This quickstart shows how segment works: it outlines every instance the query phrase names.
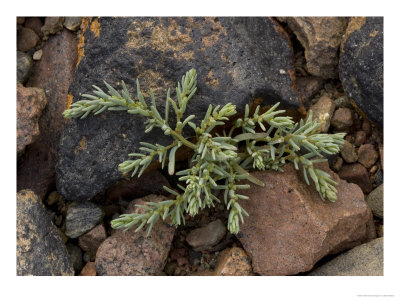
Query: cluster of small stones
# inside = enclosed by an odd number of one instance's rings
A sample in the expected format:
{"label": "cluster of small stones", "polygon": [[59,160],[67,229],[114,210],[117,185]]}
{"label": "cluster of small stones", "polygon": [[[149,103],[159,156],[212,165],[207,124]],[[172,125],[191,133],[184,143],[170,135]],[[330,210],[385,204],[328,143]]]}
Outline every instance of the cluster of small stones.
{"label": "cluster of small stones", "polygon": [[[383,236],[383,172],[384,168],[383,145],[383,133],[381,129],[372,122],[355,106],[353,101],[343,92],[341,84],[333,80],[327,82],[321,90],[314,97],[309,100],[309,106],[308,111],[312,109],[314,117],[320,117],[325,114],[330,115],[328,116],[324,132],[334,133],[337,132],[346,132],[345,142],[339,154],[329,158],[329,162],[331,169],[337,173],[343,179],[349,182],[359,185],[364,193],[367,202],[371,208],[374,215],[374,220],[378,238]],[[315,83],[311,82],[309,84],[313,85]]]}
{"label": "cluster of small stones", "polygon": [[64,28],[69,31],[76,32],[79,30],[81,23],[81,17],[48,17],[44,18],[38,17],[17,17],[17,37],[18,71],[18,81],[22,83],[26,82],[33,66],[34,61],[39,61],[42,57],[43,53],[42,49],[46,40],[48,40],[50,35],[59,34]]}

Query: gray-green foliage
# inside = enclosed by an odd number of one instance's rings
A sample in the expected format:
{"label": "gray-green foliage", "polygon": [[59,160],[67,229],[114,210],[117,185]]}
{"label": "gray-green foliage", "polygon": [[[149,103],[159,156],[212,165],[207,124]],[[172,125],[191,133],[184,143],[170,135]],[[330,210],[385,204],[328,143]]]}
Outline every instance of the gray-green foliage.
{"label": "gray-green foliage", "polygon": [[[190,168],[177,172],[181,184],[178,191],[163,187],[172,195],[171,199],[157,203],[150,202],[141,207],[145,210],[143,214],[125,214],[112,221],[112,227],[128,229],[136,225],[138,231],[146,225],[148,234],[158,219],[168,220],[176,226],[185,223],[184,213],[194,216],[202,209],[213,206],[221,200],[214,195],[221,189],[224,203],[229,211],[228,228],[231,233],[239,232],[239,219],[242,223],[247,213],[239,203],[250,199],[239,191],[250,188],[244,179],[259,185],[264,184],[249,174],[248,170],[254,169],[263,170],[269,169],[282,171],[281,167],[287,162],[293,162],[296,169],[301,170],[306,182],[310,185],[310,178],[322,199],[336,200],[336,182],[325,172],[314,167],[314,163],[325,161],[321,153],[331,154],[338,153],[343,142],[344,134],[319,134],[320,123],[311,116],[295,124],[290,116],[280,116],[285,110],[277,110],[279,102],[262,114],[258,105],[252,114],[246,104],[244,117],[235,120],[228,134],[212,134],[215,128],[224,125],[236,112],[236,107],[229,103],[223,106],[218,105],[214,108],[211,104],[199,126],[191,121],[196,117],[192,115],[183,118],[189,101],[196,91],[196,72],[192,69],[186,73],[176,87],[176,101],[171,98],[168,89],[164,114],[158,111],[153,91],[150,90],[151,106],[146,103],[137,80],[137,100],[132,99],[123,81],[121,94],[105,82],[107,93],[95,85],[93,95],[84,94],[85,99],[73,103],[70,108],[63,113],[66,118],[84,118],[91,113],[98,114],[106,110],[124,110],[131,114],[139,114],[146,118],[146,132],[159,127],[165,134],[173,137],[173,141],[169,146],[142,142],[141,153],[128,154],[131,158],[118,165],[120,171],[141,175],[154,160],[158,159],[163,169],[168,163],[168,171],[171,175],[175,173],[175,155],[178,149],[185,146],[192,149],[194,153],[190,161]],[[194,132],[195,138],[191,140],[186,139],[181,132],[188,125]],[[169,116],[171,106],[175,114],[174,126],[171,126]]]}

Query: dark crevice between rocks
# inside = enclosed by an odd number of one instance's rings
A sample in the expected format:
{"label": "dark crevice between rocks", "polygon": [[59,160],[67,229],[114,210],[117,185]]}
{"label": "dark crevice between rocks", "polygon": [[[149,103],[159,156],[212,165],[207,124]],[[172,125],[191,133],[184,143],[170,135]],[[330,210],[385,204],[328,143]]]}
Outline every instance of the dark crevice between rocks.
{"label": "dark crevice between rocks", "polygon": [[314,265],[312,269],[306,272],[301,272],[292,276],[306,276],[319,267],[327,263],[341,254],[343,253],[337,253],[339,254],[334,254],[328,255],[322,258]]}
{"label": "dark crevice between rocks", "polygon": [[[279,21],[276,17],[274,20],[285,30],[289,37],[290,41],[292,45],[294,55],[296,60],[301,59],[305,62],[305,49],[297,38],[297,37],[290,27],[289,27],[287,23]],[[298,66],[296,65],[296,78],[300,77],[309,76],[310,76],[306,70],[304,67],[304,72],[302,72],[297,68]],[[305,71],[308,74],[304,74]]]}

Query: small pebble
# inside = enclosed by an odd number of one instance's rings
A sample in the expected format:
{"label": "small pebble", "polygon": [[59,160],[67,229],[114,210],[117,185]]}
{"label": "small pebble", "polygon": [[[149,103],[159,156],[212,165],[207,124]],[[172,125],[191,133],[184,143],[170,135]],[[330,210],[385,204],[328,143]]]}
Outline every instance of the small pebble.
{"label": "small pebble", "polygon": [[41,49],[39,50],[34,52],[33,56],[33,60],[37,60],[36,61],[40,60],[43,54],[43,50]]}
{"label": "small pebble", "polygon": [[373,166],[376,162],[378,158],[378,152],[377,152],[372,144],[362,144],[358,150],[358,162],[359,162],[367,168],[369,168]]}
{"label": "small pebble", "polygon": [[341,155],[346,162],[348,163],[352,163],[356,162],[358,158],[354,145],[349,142],[346,139],[340,151]]}
{"label": "small pebble", "polygon": [[332,118],[331,123],[332,127],[338,131],[345,131],[350,128],[353,124],[353,115],[352,111],[348,108],[338,108],[334,113],[333,117]]}
{"label": "small pebble", "polygon": [[372,166],[369,172],[372,174],[376,172],[378,168],[375,164],[373,167]]}
{"label": "small pebble", "polygon": [[366,132],[361,130],[362,131],[357,131],[355,137],[355,146],[360,146],[366,142]]}

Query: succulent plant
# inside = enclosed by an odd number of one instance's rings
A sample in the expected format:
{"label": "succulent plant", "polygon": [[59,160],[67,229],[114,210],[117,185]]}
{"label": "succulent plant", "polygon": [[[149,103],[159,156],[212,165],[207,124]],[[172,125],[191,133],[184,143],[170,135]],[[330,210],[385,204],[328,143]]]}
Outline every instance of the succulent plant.
{"label": "succulent plant", "polygon": [[[301,169],[306,182],[310,184],[309,176],[321,198],[336,201],[336,182],[330,178],[329,174],[314,167],[314,163],[326,161],[321,153],[332,154],[338,153],[344,142],[344,133],[328,134],[320,133],[321,120],[313,120],[311,111],[307,119],[296,123],[288,116],[280,116],[286,110],[277,110],[279,102],[262,113],[259,105],[251,110],[246,104],[244,116],[234,120],[230,128],[226,128],[229,119],[237,115],[236,107],[230,103],[223,106],[210,106],[200,124],[194,124],[195,115],[184,117],[187,106],[196,92],[197,72],[193,69],[186,73],[176,87],[176,101],[172,99],[170,89],[167,92],[164,116],[157,109],[154,93],[150,89],[151,105],[146,104],[137,79],[137,100],[132,99],[123,81],[121,94],[104,81],[108,93],[95,85],[93,94],[83,94],[85,99],[75,102],[64,113],[65,118],[85,118],[91,113],[98,114],[106,110],[125,111],[130,114],[139,114],[146,118],[146,134],[157,127],[174,139],[170,145],[151,144],[141,141],[140,153],[128,154],[132,158],[123,162],[119,166],[120,172],[131,172],[140,176],[153,161],[158,159],[163,169],[167,164],[169,174],[176,174],[182,183],[176,190],[163,186],[171,195],[171,199],[157,203],[149,202],[144,205],[137,205],[144,209],[144,213],[124,214],[111,222],[113,228],[127,230],[137,225],[137,231],[146,226],[148,235],[158,219],[167,220],[175,226],[185,223],[184,213],[194,216],[201,210],[223,201],[229,213],[228,222],[228,230],[232,233],[239,233],[239,219],[242,223],[248,214],[239,203],[249,199],[239,191],[250,188],[245,179],[259,185],[264,185],[247,171],[255,169],[260,170],[270,169],[280,171],[285,163],[292,162],[297,170]],[[177,150],[182,147],[190,148],[193,152],[188,169],[175,172],[175,157]],[[183,131],[185,127],[192,128],[195,137],[191,140],[185,137]],[[171,127],[169,118],[170,110],[175,113],[174,126]],[[223,195],[220,200],[215,194],[221,191]],[[218,134],[216,128],[224,128],[223,133]]]}

